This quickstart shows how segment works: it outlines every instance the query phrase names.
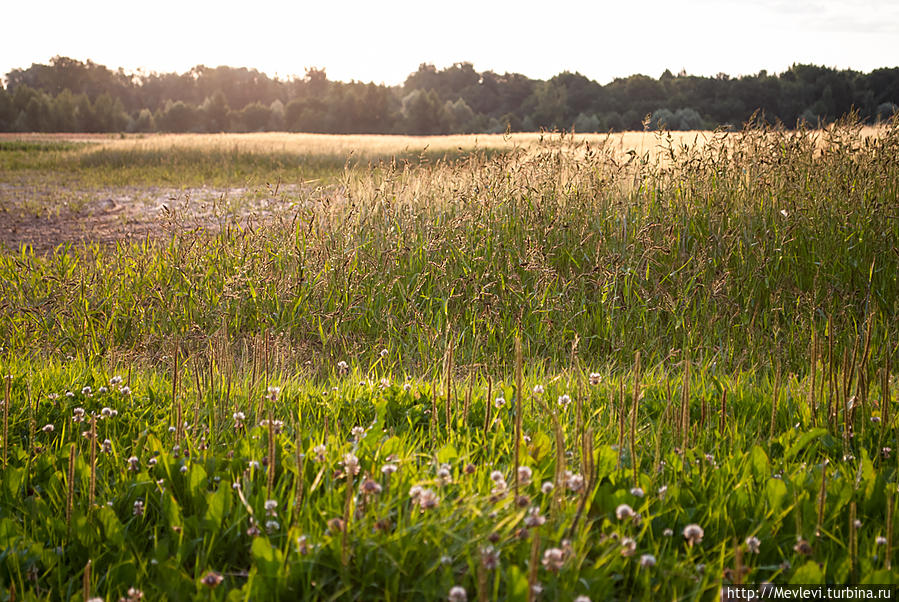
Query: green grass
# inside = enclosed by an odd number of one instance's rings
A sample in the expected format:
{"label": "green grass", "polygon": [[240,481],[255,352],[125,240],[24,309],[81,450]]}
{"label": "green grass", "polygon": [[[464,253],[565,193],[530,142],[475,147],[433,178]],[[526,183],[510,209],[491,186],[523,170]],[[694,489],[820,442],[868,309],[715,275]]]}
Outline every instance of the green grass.
{"label": "green grass", "polygon": [[[457,584],[473,599],[526,599],[529,586],[539,582],[545,599],[712,599],[745,568],[744,582],[895,583],[892,520],[897,492],[896,365],[899,251],[899,123],[872,139],[850,123],[831,129],[823,146],[806,134],[748,128],[699,148],[679,147],[660,135],[660,154],[619,156],[612,148],[549,140],[536,150],[410,165],[344,166],[320,202],[297,201],[292,211],[251,226],[235,222],[217,232],[193,229],[137,245],[62,247],[46,256],[15,248],[0,254],[0,370],[12,378],[0,504],[0,587],[7,598],[65,599],[81,596],[84,566],[91,561],[89,593],[114,600],[136,586],[152,599],[296,599],[441,599]],[[211,152],[195,157],[102,158],[78,166],[87,179],[137,172],[216,179],[203,166],[228,159]],[[76,406],[98,415],[96,505],[90,506],[90,441],[72,415]],[[490,473],[498,469],[512,488],[516,459],[535,473],[520,506],[512,493],[494,494]],[[253,179],[281,160],[275,155],[236,160]],[[414,484],[432,489],[440,502],[424,512],[409,495]],[[341,461],[351,451],[362,464],[349,495]],[[561,570],[548,570],[540,561],[549,548],[565,549]],[[501,552],[497,569],[482,568],[480,550],[490,544]],[[588,484],[578,492],[565,488],[564,470],[584,475]],[[689,523],[703,527],[703,541],[688,546],[682,532]],[[49,178],[72,168],[63,158],[39,168]],[[214,591],[199,583],[209,570],[225,577]],[[618,505],[629,504],[641,520],[618,520]],[[366,497],[359,485],[367,475],[383,489]],[[269,445],[268,417],[285,423]],[[516,412],[520,409],[524,437],[516,455]],[[547,521],[525,530],[530,507]],[[346,536],[328,525],[335,517],[348,521]],[[514,348],[522,339],[521,392]],[[622,555],[624,537],[634,539],[634,555]],[[277,516],[265,516],[267,499],[277,500]],[[68,474],[71,445],[78,450],[71,481]],[[757,555],[744,542],[753,535],[761,541]],[[449,464],[450,483],[437,476],[442,464]],[[244,412],[246,428],[236,428],[234,412]],[[380,471],[387,462],[399,467],[389,478]],[[557,483],[552,494],[540,491],[544,480]],[[655,566],[640,566],[643,554],[653,554]],[[276,400],[267,400],[269,386],[281,387]],[[101,419],[104,406],[119,415]]]}

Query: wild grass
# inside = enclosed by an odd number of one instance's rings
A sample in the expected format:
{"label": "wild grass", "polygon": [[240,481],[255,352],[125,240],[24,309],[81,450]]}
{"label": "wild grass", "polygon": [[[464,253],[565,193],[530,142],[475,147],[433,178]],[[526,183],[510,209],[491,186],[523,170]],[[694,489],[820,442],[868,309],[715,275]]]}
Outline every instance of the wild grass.
{"label": "wild grass", "polygon": [[[10,248],[0,256],[0,371],[11,376],[4,411],[4,463],[0,488],[0,588],[45,600],[94,595],[116,600],[134,586],[152,598],[268,598],[437,599],[462,586],[470,599],[532,599],[539,585],[544,599],[715,598],[722,583],[895,583],[892,520],[897,482],[895,384],[899,251],[899,122],[871,136],[850,122],[816,134],[756,128],[710,135],[696,147],[658,134],[653,152],[623,153],[613,142],[547,138],[531,147],[433,160],[343,167],[321,197],[296,200],[290,212],[216,229],[173,230],[169,237],[113,247],[62,247],[45,256]],[[160,168],[186,174],[197,166],[162,162]],[[105,173],[131,169],[102,164],[78,167]],[[190,150],[220,161],[219,150]]]}

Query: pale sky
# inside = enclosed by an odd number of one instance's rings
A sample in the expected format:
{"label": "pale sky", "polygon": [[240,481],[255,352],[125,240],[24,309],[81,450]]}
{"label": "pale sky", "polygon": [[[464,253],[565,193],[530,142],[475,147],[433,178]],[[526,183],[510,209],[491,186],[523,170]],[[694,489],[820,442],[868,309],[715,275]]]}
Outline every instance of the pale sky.
{"label": "pale sky", "polygon": [[399,85],[421,62],[434,63],[439,69],[460,61],[471,61],[478,71],[517,72],[543,80],[564,70],[577,71],[603,84],[637,72],[657,77],[666,69],[700,75],[780,72],[797,62],[868,71],[877,67],[899,67],[899,0],[760,0],[753,2],[733,0],[578,2],[569,0],[500,2],[464,0],[437,2],[424,0],[316,2],[158,0],[154,2],[13,0],[3,6],[0,39],[0,75],[60,55],[100,63],[114,69],[185,72],[194,65],[248,67],[282,77],[304,74],[306,66],[325,68],[331,80],[358,80]]}

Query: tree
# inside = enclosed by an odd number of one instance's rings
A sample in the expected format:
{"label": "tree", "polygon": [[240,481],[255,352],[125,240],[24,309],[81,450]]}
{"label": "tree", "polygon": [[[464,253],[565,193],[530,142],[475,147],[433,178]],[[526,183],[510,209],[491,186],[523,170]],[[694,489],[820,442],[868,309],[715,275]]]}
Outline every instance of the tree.
{"label": "tree", "polygon": [[207,97],[200,108],[205,126],[206,130],[210,132],[224,132],[230,130],[231,111],[224,93],[219,89],[214,92],[211,96]]}
{"label": "tree", "polygon": [[445,128],[446,116],[443,110],[443,105],[434,90],[415,90],[403,98],[403,114],[406,120],[406,129],[407,133],[420,135],[425,134],[437,134],[443,132]]}

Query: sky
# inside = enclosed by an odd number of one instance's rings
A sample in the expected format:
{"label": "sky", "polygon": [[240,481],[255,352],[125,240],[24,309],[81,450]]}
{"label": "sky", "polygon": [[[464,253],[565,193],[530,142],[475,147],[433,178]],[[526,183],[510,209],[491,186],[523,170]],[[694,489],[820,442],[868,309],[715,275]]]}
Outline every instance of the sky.
{"label": "sky", "polygon": [[563,71],[578,72],[603,84],[638,72],[657,78],[665,69],[697,75],[779,73],[798,62],[865,71],[899,65],[899,1],[895,0],[667,0],[577,2],[568,0],[550,2],[469,0],[438,2],[424,0],[304,2],[159,0],[149,3],[97,0],[5,2],[0,40],[0,75],[60,55],[132,71],[183,72],[196,65],[246,67],[284,78],[304,74],[307,67],[325,68],[330,80],[399,84],[423,62],[442,68],[467,60],[479,71],[516,72],[543,80]]}

